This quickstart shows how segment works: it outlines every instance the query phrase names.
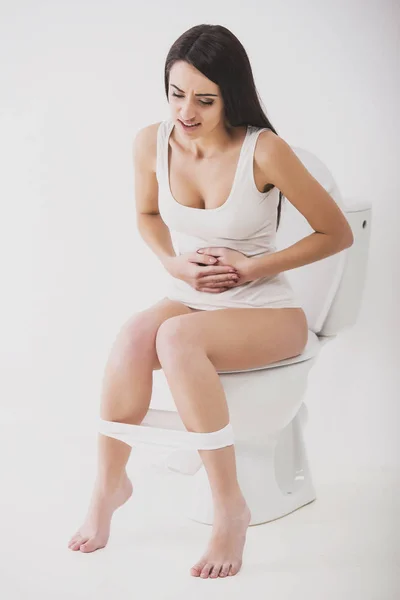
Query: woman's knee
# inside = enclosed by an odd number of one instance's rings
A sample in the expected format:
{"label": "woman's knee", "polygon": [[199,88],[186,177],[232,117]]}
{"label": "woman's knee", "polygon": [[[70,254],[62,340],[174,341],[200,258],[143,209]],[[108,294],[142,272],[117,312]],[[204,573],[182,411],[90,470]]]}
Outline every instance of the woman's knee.
{"label": "woman's knee", "polygon": [[[162,368],[158,358],[158,352],[157,348],[160,338],[164,339],[171,336],[175,337],[187,331],[187,322],[185,322],[186,327],[182,327],[181,316],[193,313],[195,310],[173,301],[167,301],[134,314],[123,324],[117,337],[116,346],[130,357],[134,356],[143,358],[151,361],[153,370],[158,370]],[[170,331],[174,328],[174,334]]]}
{"label": "woman's knee", "polygon": [[187,319],[184,319],[185,315],[177,315],[163,322],[157,330],[155,338],[155,345],[156,351],[159,356],[168,355],[173,351],[176,352],[179,350],[185,352],[193,339],[193,335]]}
{"label": "woman's knee", "polygon": [[138,358],[142,360],[153,360],[156,358],[155,347],[155,341],[157,328],[150,316],[143,311],[135,314],[124,323],[120,329],[117,335],[112,348],[112,354],[120,359],[124,357],[130,360],[133,358]]}

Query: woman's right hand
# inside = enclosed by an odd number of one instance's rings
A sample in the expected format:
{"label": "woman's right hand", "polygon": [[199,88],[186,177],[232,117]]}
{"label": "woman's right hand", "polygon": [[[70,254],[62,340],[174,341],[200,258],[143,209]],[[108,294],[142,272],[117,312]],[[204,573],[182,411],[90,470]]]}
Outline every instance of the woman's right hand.
{"label": "woman's right hand", "polygon": [[218,265],[218,261],[213,256],[206,254],[199,254],[196,252],[189,252],[174,257],[170,257],[164,262],[164,266],[171,275],[176,278],[184,281],[198,291],[214,293],[220,293],[235,286],[239,276],[234,268],[228,265]]}

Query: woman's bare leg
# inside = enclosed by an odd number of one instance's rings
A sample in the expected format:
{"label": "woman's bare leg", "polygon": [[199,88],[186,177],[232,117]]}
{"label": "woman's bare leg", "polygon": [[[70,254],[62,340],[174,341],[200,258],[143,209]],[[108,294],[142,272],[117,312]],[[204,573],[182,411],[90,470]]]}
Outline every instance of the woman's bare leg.
{"label": "woman's bare leg", "polygon": [[[161,368],[155,347],[155,340],[158,329],[162,322],[173,316],[195,311],[180,303],[165,298],[152,307],[135,315],[123,326],[114,343],[105,368],[102,391],[100,415],[102,419],[132,424],[140,424],[147,413],[151,399],[153,371]],[[80,550],[84,552],[91,552],[105,546],[109,538],[111,521],[114,511],[128,500],[132,494],[132,484],[126,473],[126,467],[132,448],[123,442],[99,433],[98,440],[98,468],[92,497],[86,518],[82,526],[69,541],[68,547],[72,550]]]}

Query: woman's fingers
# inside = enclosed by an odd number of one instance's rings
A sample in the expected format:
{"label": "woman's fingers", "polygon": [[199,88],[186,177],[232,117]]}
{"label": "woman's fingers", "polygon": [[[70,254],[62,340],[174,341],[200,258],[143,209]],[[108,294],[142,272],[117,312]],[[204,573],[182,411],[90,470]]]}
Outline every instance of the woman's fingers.
{"label": "woman's fingers", "polygon": [[237,282],[233,280],[228,282],[226,281],[215,282],[211,282],[205,285],[201,284],[200,288],[200,291],[207,291],[211,289],[211,290],[224,291],[227,289],[231,289],[236,283]]}
{"label": "woman's fingers", "polygon": [[215,275],[205,276],[201,278],[200,282],[205,285],[210,284],[216,284],[221,285],[222,283],[229,284],[235,283],[239,280],[239,276],[234,274],[222,274],[220,275]]}
{"label": "woman's fingers", "polygon": [[233,287],[240,277],[232,267],[224,266],[218,267],[218,266],[213,267],[214,272],[207,274],[201,274],[198,279],[198,284],[200,291],[217,292],[225,291]]}

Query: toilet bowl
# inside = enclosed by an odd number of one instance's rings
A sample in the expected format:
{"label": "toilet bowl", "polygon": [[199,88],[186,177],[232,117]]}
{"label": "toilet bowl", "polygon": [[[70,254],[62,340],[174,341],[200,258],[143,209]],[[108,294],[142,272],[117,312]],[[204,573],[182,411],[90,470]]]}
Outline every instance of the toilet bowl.
{"label": "toilet bowl", "polygon": [[[306,314],[309,331],[306,347],[300,355],[253,369],[218,372],[227,400],[235,450],[238,482],[251,512],[251,525],[265,523],[286,515],[316,499],[304,438],[304,429],[307,422],[307,409],[304,403],[309,375],[323,346],[334,339],[344,329],[354,324],[360,308],[365,280],[370,232],[371,206],[366,202],[348,198],[344,203],[332,176],[324,164],[312,154],[302,149],[292,148],[304,165],[337,202],[352,228],[354,242],[351,247],[334,255],[294,270],[285,272]],[[192,520],[209,525],[213,524],[213,503],[207,474],[197,450],[211,446],[204,446],[194,434],[187,431],[177,411],[163,371],[154,371],[153,376],[153,394],[148,412],[140,425],[129,425],[100,421],[97,428],[100,432],[130,444],[150,460],[153,466],[169,472],[191,476],[191,502],[186,515]],[[277,249],[285,248],[313,232],[309,224],[288,200],[282,203],[281,223],[277,233]],[[222,447],[227,437],[216,439],[220,432],[214,432],[213,447]]]}

